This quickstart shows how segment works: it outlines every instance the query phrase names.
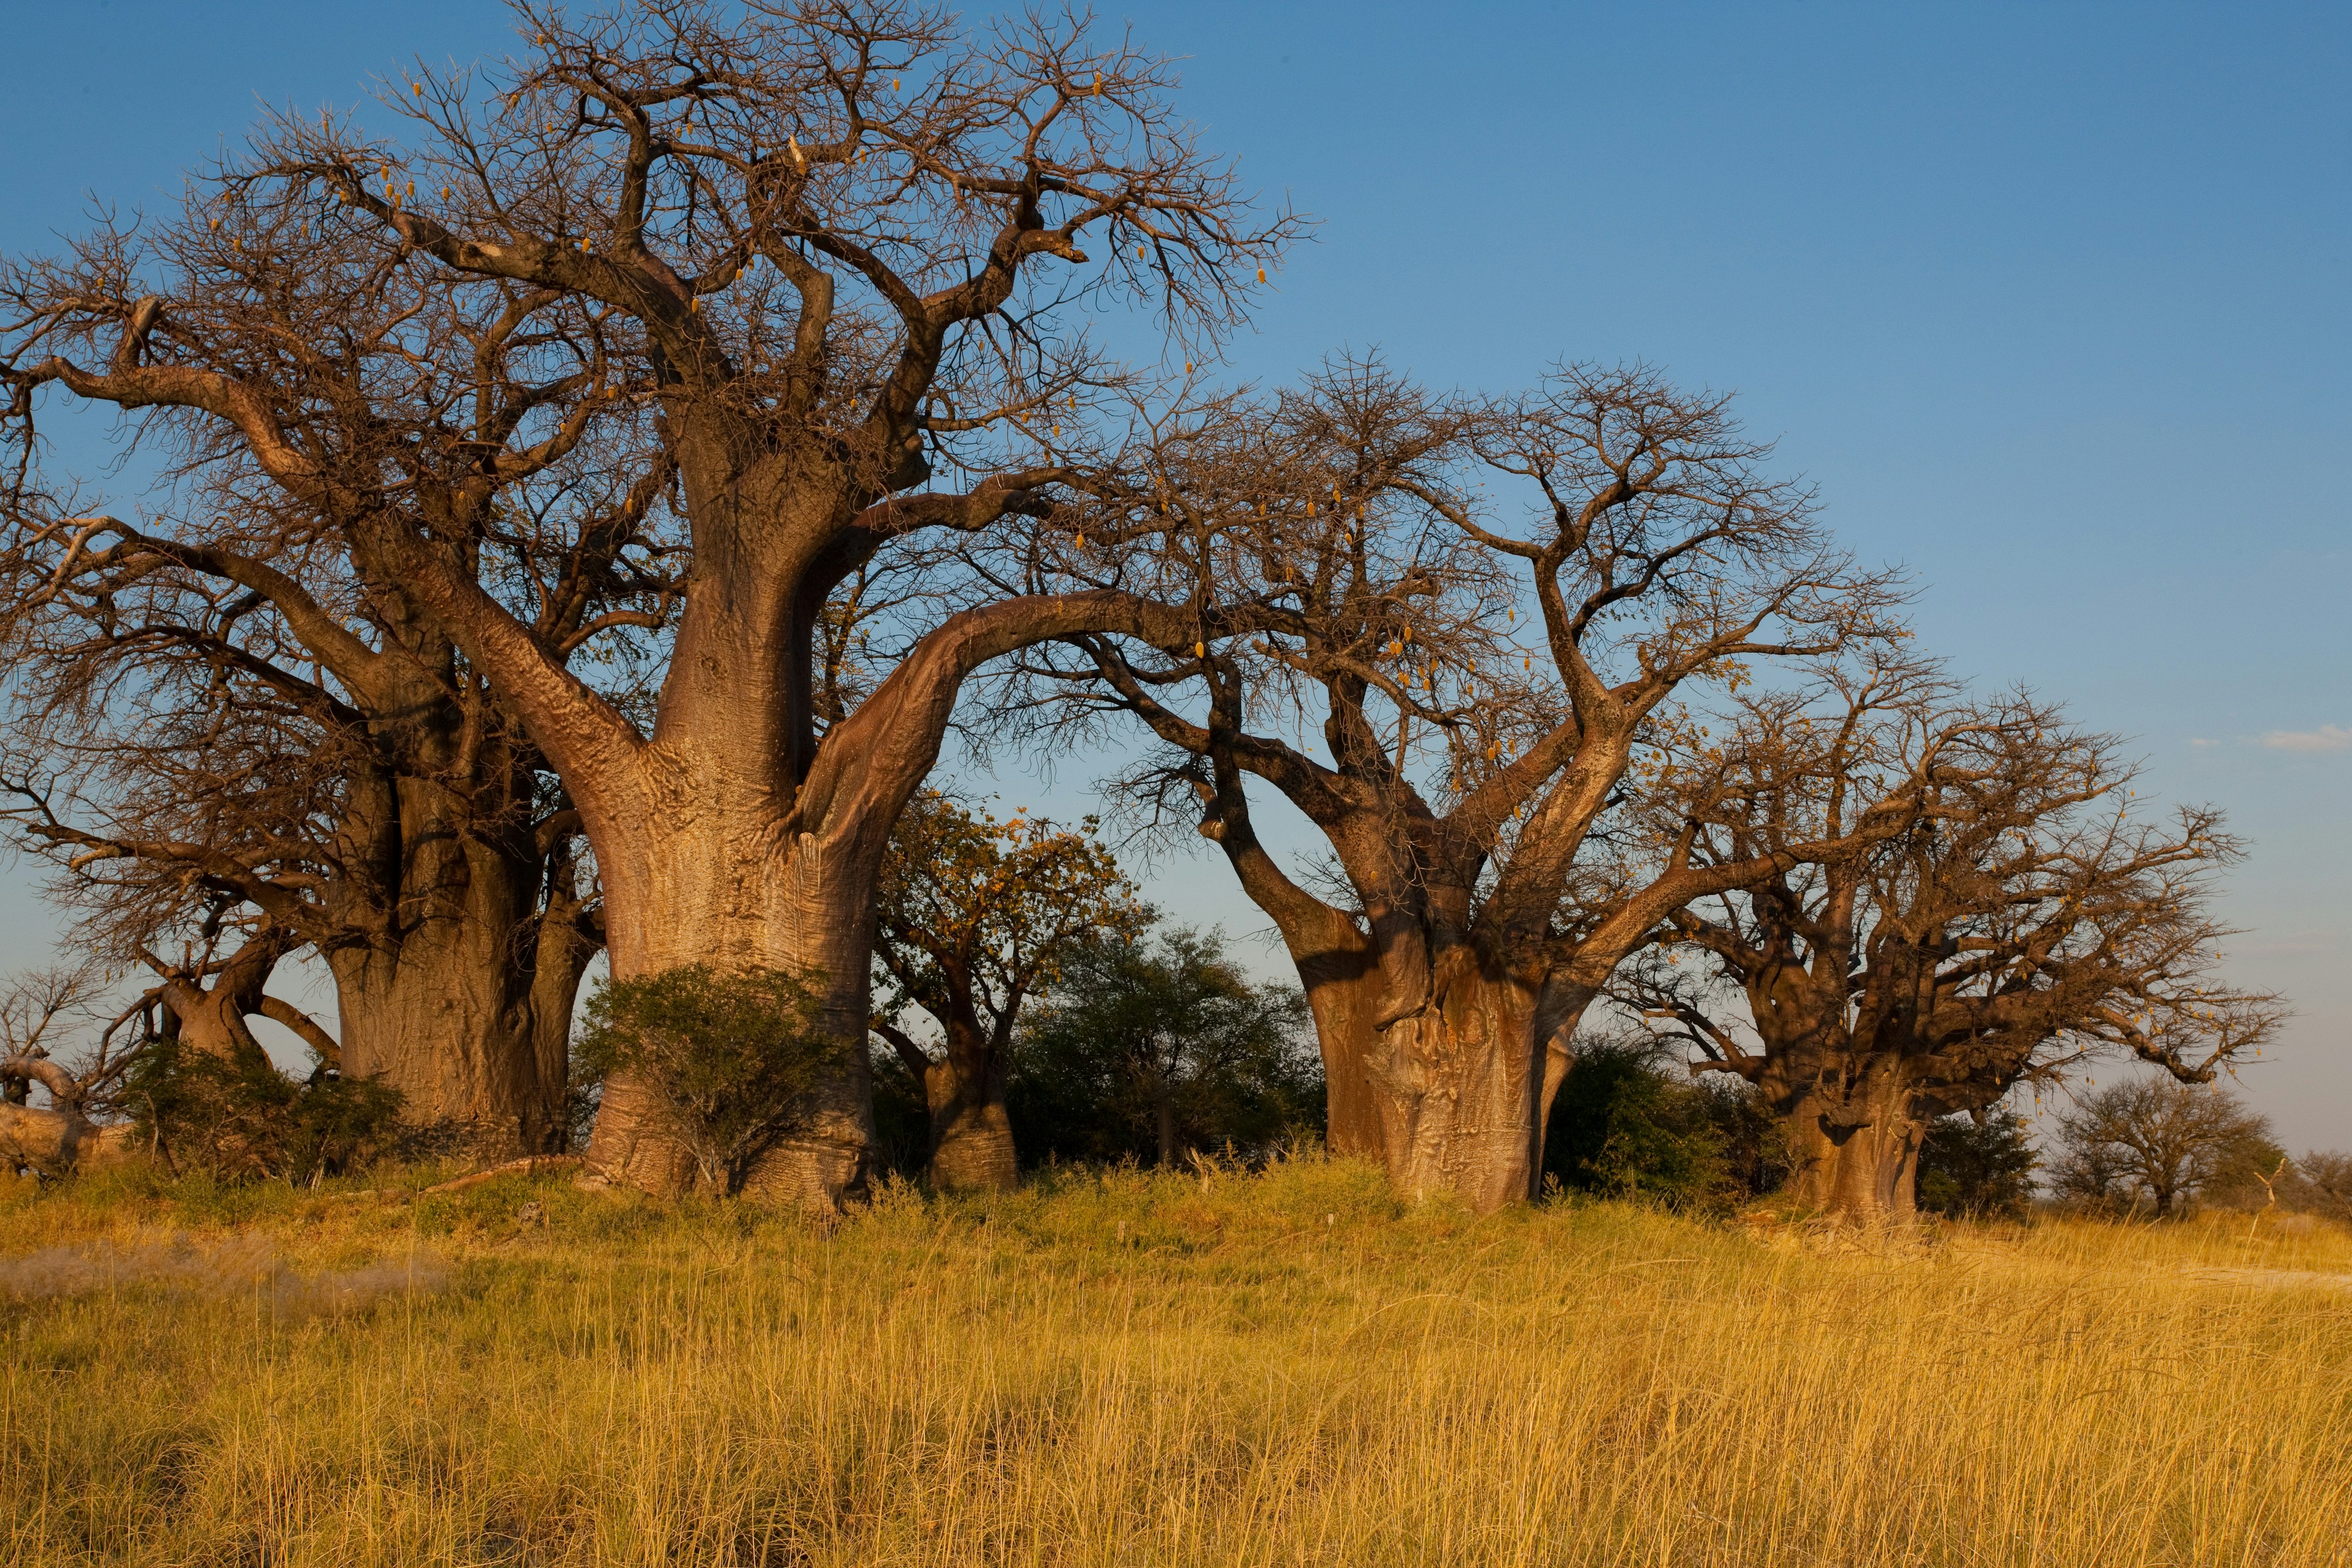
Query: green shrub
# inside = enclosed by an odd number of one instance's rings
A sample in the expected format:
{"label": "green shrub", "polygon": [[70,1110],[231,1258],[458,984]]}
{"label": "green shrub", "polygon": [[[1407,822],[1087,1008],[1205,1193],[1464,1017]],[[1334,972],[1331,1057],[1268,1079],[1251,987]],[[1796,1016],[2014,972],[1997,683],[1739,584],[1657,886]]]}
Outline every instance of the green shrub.
{"label": "green shrub", "polygon": [[1578,1044],[1575,1060],[1554,1101],[1545,1145],[1545,1171],[1563,1187],[1603,1196],[1644,1196],[1678,1207],[1718,1207],[1738,1195],[1742,1184],[1733,1168],[1733,1143],[1717,1092],[1692,1084],[1677,1064],[1669,1066],[1660,1045],[1643,1037],[1585,1037]]}
{"label": "green shrub", "polygon": [[1055,992],[1031,1015],[1014,1042],[1007,1084],[1008,1110],[1024,1161],[1180,1163],[1190,1152],[1231,1149],[1246,1160],[1266,1157],[1295,1137],[1320,1135],[1325,1111],[1323,1076],[1304,996],[1294,985],[1255,984],[1224,952],[1221,934],[1179,929],[1150,941],[1107,940],[1084,947],[1067,961]]}
{"label": "green shrub", "polygon": [[581,1078],[597,1082],[625,1073],[646,1088],[669,1132],[690,1151],[702,1190],[721,1194],[734,1191],[750,1163],[797,1124],[810,1092],[823,1080],[842,1047],[820,1027],[818,985],[810,978],[772,968],[731,972],[699,963],[595,987],[573,1052]]}
{"label": "green shrub", "polygon": [[373,1079],[343,1078],[316,1061],[308,1079],[292,1079],[257,1054],[228,1061],[192,1047],[174,1037],[149,1041],[126,1076],[121,1103],[131,1111],[142,1142],[156,1149],[173,1173],[202,1173],[223,1183],[273,1179],[299,1184],[359,1166],[390,1151],[396,1138],[400,1095]]}
{"label": "green shrub", "polygon": [[1943,1118],[1930,1124],[1919,1152],[1916,1193],[1917,1206],[1926,1211],[1963,1217],[2022,1217],[2032,1201],[2036,1157],[2024,1121],[2005,1105],[1990,1110],[1981,1126],[1965,1113]]}

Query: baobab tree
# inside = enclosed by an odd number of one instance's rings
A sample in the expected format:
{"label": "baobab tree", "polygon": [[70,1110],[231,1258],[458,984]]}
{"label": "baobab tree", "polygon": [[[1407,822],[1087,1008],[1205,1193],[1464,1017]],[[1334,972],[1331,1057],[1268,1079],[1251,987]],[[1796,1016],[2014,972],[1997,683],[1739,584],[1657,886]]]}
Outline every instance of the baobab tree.
{"label": "baobab tree", "polygon": [[[122,406],[200,412],[277,484],[349,525],[512,709],[578,808],[602,879],[610,956],[619,977],[697,961],[821,974],[841,1067],[799,1133],[767,1156],[751,1186],[828,1205],[863,1184],[873,1135],[865,1056],[873,887],[895,816],[930,766],[961,679],[986,660],[1035,639],[1101,626],[1171,644],[1192,629],[1128,595],[1019,595],[945,619],[853,711],[819,733],[811,648],[828,595],[887,542],[921,529],[981,530],[1044,508],[1068,470],[1054,427],[1112,374],[1068,328],[1076,307],[1118,296],[1151,304],[1187,344],[1228,328],[1297,224],[1253,216],[1228,166],[1203,153],[1169,108],[1170,67],[1076,20],[1034,18],[976,31],[915,5],[824,6],[651,0],[605,16],[517,7],[530,49],[488,98],[467,77],[422,73],[386,94],[417,132],[413,146],[366,141],[342,126],[282,119],[206,194],[225,225],[310,233],[432,277],[447,315],[483,320],[482,298],[576,323],[571,339],[535,338],[550,355],[596,332],[633,337],[624,374],[601,357],[543,381],[530,416],[449,445],[410,433],[373,468],[322,462],[273,386],[247,381],[235,354],[202,355],[171,331],[175,302],[116,278],[100,301],[30,289],[4,356],[22,409],[43,384]],[[597,421],[641,417],[671,463],[689,559],[650,729],[583,681],[477,557],[505,489]],[[685,1174],[683,1151],[653,1129],[642,1088],[608,1082],[589,1156],[616,1178],[670,1187]],[[103,366],[67,357],[76,342],[110,354]]]}
{"label": "baobab tree", "polygon": [[[1853,644],[1896,635],[1889,578],[1856,570],[1823,542],[1804,490],[1759,471],[1769,448],[1740,434],[1722,396],[1678,393],[1649,371],[1564,367],[1534,393],[1494,405],[1433,398],[1377,363],[1340,363],[1266,405],[1236,398],[1160,422],[1138,477],[1072,524],[1049,563],[1061,581],[1153,593],[1201,628],[1176,658],[1110,636],[1070,636],[1079,658],[1033,657],[1026,677],[1064,693],[1083,722],[1112,710],[1133,715],[1171,752],[1133,783],[1156,802],[1196,798],[1200,826],[1282,932],[1312,1006],[1328,1081],[1332,1149],[1381,1157],[1405,1192],[1452,1191],[1486,1208],[1531,1195],[1545,1121],[1578,1022],[1620,962],[1675,907],[1764,868],[1695,862],[1686,836],[1635,850],[1607,833],[1638,757],[1685,743],[1664,721],[1679,691],[1743,680],[1758,661],[1824,658]],[[1321,832],[1334,868],[1320,889],[1287,873],[1264,847],[1252,820],[1248,782],[1278,791]],[[1516,532],[1484,485],[1524,485],[1529,526]],[[1234,627],[1234,607],[1272,603],[1282,614],[1259,630]],[[1821,848],[1793,844],[1770,850],[1771,864]],[[1884,812],[1853,827],[1874,834],[1895,819]]]}
{"label": "baobab tree", "polygon": [[[396,582],[372,572],[332,523],[226,465],[192,481],[195,505],[145,529],[108,515],[76,517],[21,497],[14,509],[0,637],[15,670],[5,815],[19,837],[65,868],[57,890],[83,910],[82,932],[99,950],[133,961],[175,928],[218,915],[223,897],[246,904],[274,934],[253,997],[291,945],[313,948],[335,979],[343,1069],[396,1091],[412,1134],[492,1160],[560,1143],[572,995],[600,942],[575,818],[520,727]],[[539,550],[535,563],[552,569],[534,608],[551,641],[576,637],[629,575],[618,546],[634,541],[658,485],[603,498],[575,471],[560,489],[588,519],[561,551]]]}
{"label": "baobab tree", "polygon": [[[1004,1093],[1011,1046],[1024,1005],[1050,994],[1079,951],[1094,942],[1138,942],[1152,916],[1087,822],[1072,831],[1020,812],[1004,822],[927,789],[900,816],[884,868],[877,903],[877,957],[889,985],[877,999],[874,1027],[923,1089],[930,1124],[929,1176],[941,1185],[1010,1189],[1019,1170]],[[928,1014],[936,1035],[936,1049],[908,1032],[906,1008]]]}
{"label": "baobab tree", "polygon": [[[215,1078],[282,1086],[292,1098],[249,1026],[251,1017],[266,1016],[295,1032],[331,1071],[341,1058],[337,1041],[292,1004],[263,992],[278,964],[299,942],[283,931],[231,917],[239,900],[218,898],[175,959],[140,953],[157,981],[116,1011],[72,1061],[58,1054],[79,1025],[98,1023],[114,979],[99,959],[37,970],[17,978],[0,996],[0,1163],[53,1176],[157,1152],[171,1163],[160,1119],[138,1080],[158,1047],[172,1051],[175,1066],[210,1066]],[[48,1094],[47,1108],[29,1106],[29,1089],[37,1082]],[[125,1117],[146,1111],[145,1133]],[[268,1159],[280,1151],[247,1149],[247,1153]]]}
{"label": "baobab tree", "polygon": [[1696,821],[1711,856],[1738,864],[1799,840],[1836,841],[1846,820],[1888,805],[1887,780],[1901,778],[1904,832],[1801,862],[1674,912],[1657,944],[1619,978],[1618,995],[1697,1050],[1695,1070],[1732,1072],[1757,1087],[1780,1121],[1794,1167],[1788,1195],[1843,1221],[1907,1224],[1913,1216],[1918,1147],[1929,1122],[1959,1110],[1982,1114],[2021,1083],[2047,1086],[2097,1058],[2126,1054],[2193,1085],[2258,1052],[2282,1016],[2275,998],[2232,990],[2211,978],[2224,929],[2212,918],[2210,877],[2240,854],[2211,808],[2179,808],[2166,820],[2133,821],[2135,773],[2111,739],[2069,728],[2056,710],[2030,698],[1965,701],[1935,671],[1893,660],[1848,672],[1813,702],[1793,695],[1748,702],[1743,752],[1812,757],[1808,765],[1778,767],[1771,789],[1709,790],[1705,804],[1690,799],[1687,781],[1668,781],[1652,797],[1660,823]]}

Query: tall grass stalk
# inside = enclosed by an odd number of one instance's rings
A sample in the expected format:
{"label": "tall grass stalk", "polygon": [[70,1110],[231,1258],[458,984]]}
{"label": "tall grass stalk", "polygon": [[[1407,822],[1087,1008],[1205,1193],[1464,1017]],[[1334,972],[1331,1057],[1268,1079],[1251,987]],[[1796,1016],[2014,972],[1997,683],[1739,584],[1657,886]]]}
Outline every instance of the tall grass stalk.
{"label": "tall grass stalk", "polygon": [[2352,1535],[2352,1237],[2236,1220],[2153,1228],[2053,1223],[2021,1230],[1947,1229],[1923,1247],[1829,1248],[1614,1205],[1558,1205],[1477,1220],[1443,1206],[1402,1209],[1370,1170],[1305,1160],[1257,1175],[1063,1174],[985,1203],[887,1191],[870,1212],[828,1229],[736,1205],[647,1203],[516,1179],[440,1198],[115,1184],[1,1198],[0,1556],[6,1563],[1055,1564],[2339,1563]]}

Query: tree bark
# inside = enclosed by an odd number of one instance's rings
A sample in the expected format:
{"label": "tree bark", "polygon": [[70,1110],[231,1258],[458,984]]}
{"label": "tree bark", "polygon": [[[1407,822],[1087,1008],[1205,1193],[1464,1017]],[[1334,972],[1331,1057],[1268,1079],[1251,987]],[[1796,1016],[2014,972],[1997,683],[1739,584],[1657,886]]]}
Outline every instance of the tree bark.
{"label": "tree bark", "polygon": [[1466,945],[1440,955],[1425,1004],[1381,1029],[1366,1065],[1379,1114],[1391,1177],[1401,1191],[1415,1198],[1451,1191],[1483,1214],[1531,1196],[1540,1155],[1537,1134],[1542,1067],[1532,1046],[1537,995],[1521,982],[1486,971]]}
{"label": "tree bark", "polygon": [[1380,1095],[1370,1068],[1380,1049],[1381,977],[1360,948],[1303,953],[1293,944],[1292,954],[1316,1029],[1326,1084],[1327,1150],[1334,1156],[1383,1160],[1385,1147]]}
{"label": "tree bark", "polygon": [[1900,1089],[1889,1087],[1869,1094],[1856,1106],[1820,1092],[1803,1095],[1781,1123],[1795,1169],[1786,1190],[1790,1200],[1838,1222],[1864,1226],[1904,1228],[1916,1224],[1916,1161],[1926,1129]]}
{"label": "tree bark", "polygon": [[197,976],[184,973],[167,974],[157,990],[177,1037],[184,1046],[226,1063],[243,1066],[268,1065],[268,1057],[246,1020],[265,1011],[263,992],[278,963],[295,943],[286,933],[272,930],[248,939],[225,962],[209,987]]}
{"label": "tree bark", "polygon": [[0,1102],[0,1167],[28,1169],[52,1178],[125,1163],[136,1159],[142,1152],[131,1124],[96,1125],[72,1109],[37,1108]]}
{"label": "tree bark", "polygon": [[535,913],[538,868],[478,847],[436,889],[436,911],[384,942],[341,945],[324,955],[337,984],[344,1072],[381,1081],[401,1093],[401,1118],[413,1135],[479,1162],[494,1163],[562,1148],[571,1005],[593,946],[573,932],[541,921]]}
{"label": "tree bark", "polygon": [[[600,856],[605,877],[605,913],[614,974],[623,980],[695,963],[778,969],[803,975],[818,987],[818,1025],[835,1045],[835,1066],[812,1096],[797,1123],[755,1162],[741,1184],[744,1196],[834,1210],[863,1198],[872,1173],[876,1138],[864,1042],[867,1034],[874,890],[881,847],[853,816],[847,833],[778,833],[765,809],[713,810],[690,797],[625,835],[616,831],[600,842],[625,844],[634,854]],[[663,1193],[683,1190],[692,1161],[674,1134],[658,1092],[625,1076],[606,1083],[587,1158],[609,1177]]]}
{"label": "tree bark", "polygon": [[1002,1055],[984,1039],[958,1039],[962,1031],[951,1029],[943,1057],[928,1064],[923,1075],[932,1136],[928,1176],[936,1187],[1006,1191],[1017,1185],[1018,1168],[1005,1095],[1005,1073]]}
{"label": "tree bark", "polygon": [[542,919],[545,864],[524,820],[468,822],[446,794],[424,780],[402,780],[383,787],[380,823],[355,812],[352,833],[374,833],[389,841],[380,853],[353,856],[357,863],[378,862],[360,885],[338,889],[348,928],[365,935],[328,945],[323,955],[337,984],[344,1073],[376,1079],[400,1093],[400,1118],[414,1140],[487,1164],[562,1149],[572,1002],[594,945],[575,926],[576,910],[561,896]]}

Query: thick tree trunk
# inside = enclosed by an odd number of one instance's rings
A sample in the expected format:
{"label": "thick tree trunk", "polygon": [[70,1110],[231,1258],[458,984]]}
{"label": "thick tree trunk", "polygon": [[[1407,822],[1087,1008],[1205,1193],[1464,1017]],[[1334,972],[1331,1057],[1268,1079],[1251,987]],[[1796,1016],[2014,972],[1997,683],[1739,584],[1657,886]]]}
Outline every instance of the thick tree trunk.
{"label": "thick tree trunk", "polygon": [[168,1026],[184,1047],[238,1067],[268,1066],[268,1058],[246,1020],[264,1011],[264,989],[277,964],[294,943],[283,932],[267,931],[245,942],[225,963],[208,987],[199,978],[184,973],[168,974],[157,992],[169,1016]]}
{"label": "thick tree trunk", "polygon": [[571,1004],[585,964],[575,944],[559,940],[547,953],[530,920],[518,923],[442,921],[421,925],[391,948],[352,946],[327,955],[338,986],[344,1072],[381,1081],[401,1093],[401,1121],[422,1142],[486,1163],[559,1151],[564,1137],[565,1054],[555,1043],[568,1038]]}
{"label": "thick tree trunk", "polygon": [[1386,1156],[1381,1099],[1370,1068],[1381,1047],[1380,1005],[1383,991],[1381,976],[1371,968],[1368,955],[1357,951],[1301,956],[1294,950],[1299,977],[1312,1015],[1325,1074],[1327,1114],[1326,1149],[1335,1156],[1380,1160]]}
{"label": "thick tree trunk", "polygon": [[1916,1222],[1916,1164],[1925,1129],[1899,1089],[1890,1089],[1867,1097],[1858,1107],[1822,1094],[1806,1095],[1782,1122],[1794,1170],[1785,1192],[1791,1201],[1842,1223],[1865,1226],[1906,1227]]}
{"label": "thick tree trunk", "polygon": [[1005,1095],[1005,1078],[1002,1055],[984,1038],[970,1037],[964,1029],[950,1027],[944,1057],[927,1065],[922,1074],[932,1139],[928,1177],[938,1187],[1006,1191],[1017,1185],[1018,1168]]}
{"label": "thick tree trunk", "polygon": [[1381,1030],[1366,1064],[1380,1110],[1384,1147],[1392,1181],[1410,1196],[1454,1192],[1482,1214],[1531,1197],[1539,1160],[1538,1107],[1542,1097],[1542,1067],[1533,1039],[1537,996],[1522,983],[1483,972],[1468,948],[1455,948],[1441,958],[1427,1003]]}
{"label": "thick tree trunk", "polygon": [[554,1150],[561,1137],[562,1079],[544,1078],[528,976],[478,951],[481,942],[458,931],[414,931],[393,951],[349,947],[328,955],[337,984],[344,1069],[351,1076],[375,1079],[400,1093],[399,1120],[420,1148],[489,1163]]}
{"label": "thick tree trunk", "polygon": [[568,1038],[571,1006],[588,955],[583,941],[558,920],[543,931],[537,911],[541,872],[535,857],[452,837],[419,850],[407,869],[412,919],[370,942],[335,947],[324,955],[337,983],[344,1073],[375,1079],[400,1092],[402,1122],[422,1144],[487,1163],[559,1151],[568,1132],[562,1122],[567,1065],[553,1038]]}
{"label": "thick tree trunk", "polygon": [[[605,855],[606,919],[614,977],[625,980],[697,963],[785,970],[812,980],[820,994],[819,1026],[833,1043],[835,1068],[814,1091],[793,1127],[754,1163],[741,1184],[744,1195],[830,1211],[863,1198],[875,1163],[876,1141],[866,1053],[874,890],[880,847],[857,837],[786,836],[762,824],[763,809],[720,812],[684,804],[641,827],[632,864]],[[692,1167],[654,1087],[618,1077],[606,1084],[587,1156],[607,1177],[656,1191],[681,1191]]]}
{"label": "thick tree trunk", "polygon": [[[400,1121],[413,1148],[490,1164],[562,1148],[570,1011],[587,957],[568,889],[554,889],[554,911],[541,926],[550,851],[562,855],[562,837],[542,846],[535,825],[536,773],[482,697],[452,700],[456,650],[437,627],[412,607],[396,619],[389,639],[401,656],[378,674],[369,759],[354,769],[337,837],[343,873],[325,895],[338,930],[317,944],[337,984],[341,1070],[398,1092]],[[389,563],[373,562],[370,570],[386,583],[403,579]],[[407,601],[385,595],[388,611]]]}

